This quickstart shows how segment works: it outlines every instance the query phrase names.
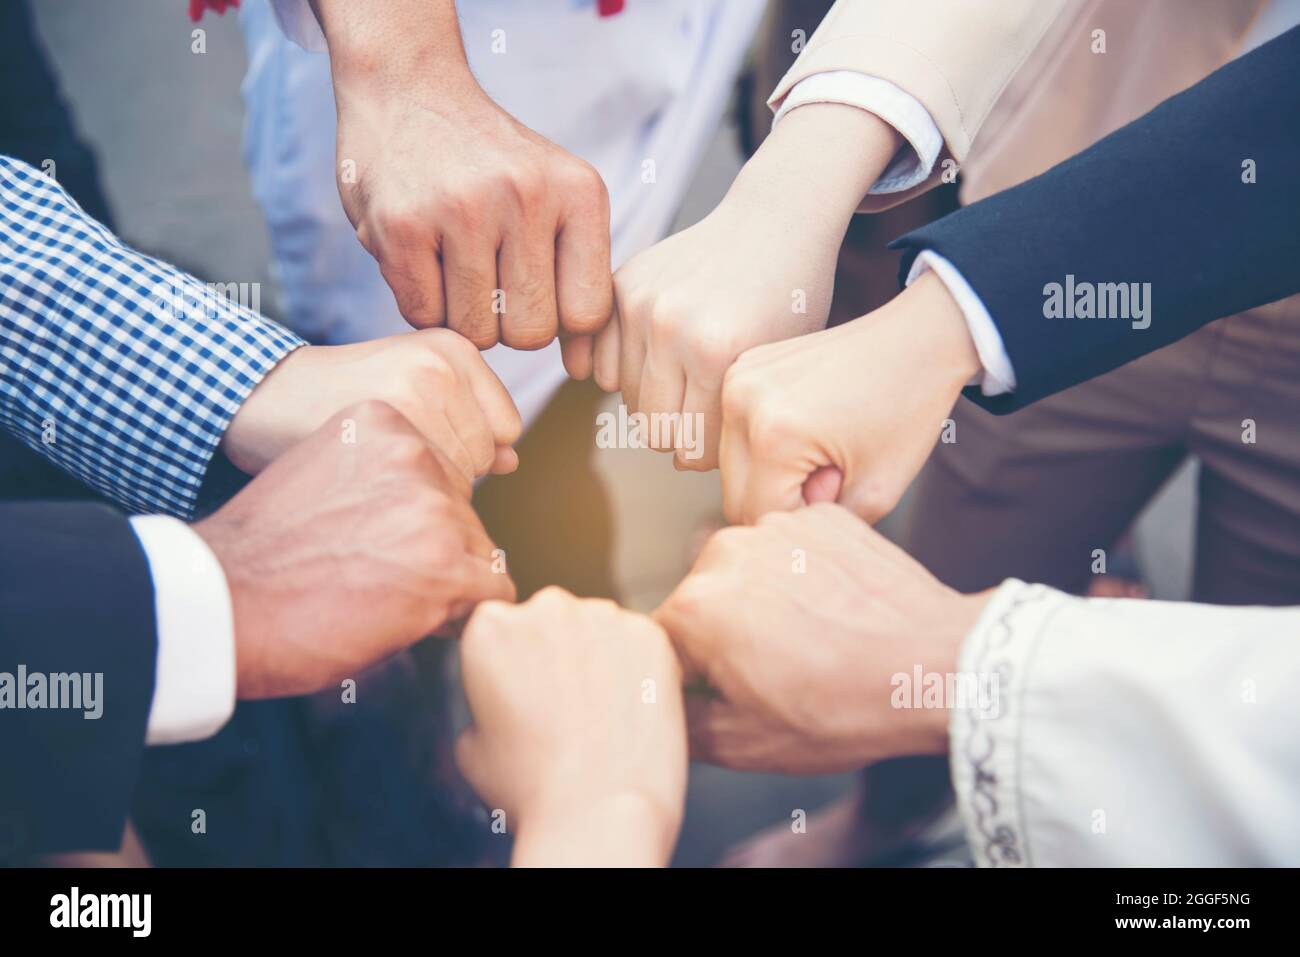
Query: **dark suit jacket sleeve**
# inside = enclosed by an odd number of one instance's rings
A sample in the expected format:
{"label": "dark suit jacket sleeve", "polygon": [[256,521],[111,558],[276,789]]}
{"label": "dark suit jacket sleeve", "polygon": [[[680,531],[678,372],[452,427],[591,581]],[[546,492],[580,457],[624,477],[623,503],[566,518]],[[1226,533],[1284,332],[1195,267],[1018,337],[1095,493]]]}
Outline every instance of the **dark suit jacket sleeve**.
{"label": "dark suit jacket sleeve", "polygon": [[51,851],[115,849],[120,845],[141,761],[153,692],[156,652],[154,598],[147,560],[125,516],[99,503],[0,503],[0,671],[16,676],[20,664],[30,673],[102,673],[102,716],[88,721],[81,710],[0,710],[0,861]]}
{"label": "dark suit jacket sleeve", "polygon": [[[967,396],[992,411],[1002,414],[1101,374],[1173,342],[1213,320],[1286,297],[1300,290],[1300,28],[1296,28],[1229,64],[1083,152],[1035,178],[910,233],[890,245],[904,249],[903,277],[920,249],[932,249],[953,263],[980,297],[998,328],[1018,380],[1015,393],[987,398],[970,389]],[[1046,285],[1065,284],[1069,274],[1079,283],[1150,283],[1150,327],[1138,330],[1128,319],[1045,318]],[[1243,182],[1245,161],[1254,161],[1256,183]]]}

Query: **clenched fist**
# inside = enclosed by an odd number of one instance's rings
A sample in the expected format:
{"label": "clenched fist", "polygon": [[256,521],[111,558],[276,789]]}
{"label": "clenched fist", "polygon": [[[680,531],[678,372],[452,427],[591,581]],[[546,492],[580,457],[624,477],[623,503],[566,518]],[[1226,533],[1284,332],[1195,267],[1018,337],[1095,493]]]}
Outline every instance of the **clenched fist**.
{"label": "clenched fist", "polygon": [[947,709],[900,709],[892,701],[895,674],[954,673],[960,645],[975,623],[988,596],[963,596],[941,584],[913,559],[840,506],[821,504],[790,512],[769,513],[756,526],[727,528],[712,536],[692,571],[655,613],[678,649],[690,677],[705,682],[709,692],[688,696],[688,711],[692,756],[729,767],[790,773],[826,773],[850,770],[887,757],[947,750]]}
{"label": "clenched fist", "polygon": [[230,460],[245,473],[256,474],[282,452],[317,429],[329,417],[344,408],[368,400],[380,400],[394,407],[470,481],[490,472],[500,474],[512,471],[519,462],[511,446],[521,434],[521,418],[507,390],[476,349],[466,339],[446,329],[433,329],[344,346],[304,346],[282,360],[248,396],[223,436],[222,448]]}
{"label": "clenched fist", "polygon": [[237,693],[243,699],[310,693],[351,675],[428,635],[448,621],[467,616],[478,602],[490,599],[513,600],[514,586],[501,564],[494,562],[494,547],[469,504],[470,482],[389,404],[370,402],[339,412],[305,440],[281,456],[220,510],[194,526],[221,563],[231,595],[235,630]]}
{"label": "clenched fist", "polygon": [[[629,410],[650,414],[695,416],[703,435],[703,455],[678,447],[674,461],[679,468],[705,470],[717,467],[721,423],[721,390],[726,371],[741,353],[756,345],[796,337],[824,328],[829,313],[837,256],[852,213],[876,174],[895,149],[896,133],[873,114],[847,106],[823,104],[792,110],[741,173],[720,205],[706,219],[631,259],[615,276],[616,317],[596,338],[592,360],[595,380],[605,391],[621,391]],[[573,345],[565,353],[570,374],[585,376],[589,365]],[[672,451],[672,429],[659,429],[660,451]]]}
{"label": "clenched fist", "polygon": [[686,778],[686,752],[680,666],[663,630],[648,619],[604,601],[579,599],[557,588],[547,588],[520,607],[494,602],[481,605],[466,627],[462,641],[462,674],[475,725],[458,742],[458,759],[467,778],[489,806],[503,810],[516,841],[514,863],[521,865],[665,864],[682,819]]}
{"label": "clenched fist", "polygon": [[929,272],[883,308],[844,325],[793,340],[758,347],[742,355],[728,373],[723,390],[724,425],[721,446],[721,469],[725,513],[731,522],[752,523],[768,511],[797,509],[806,501],[837,501],[872,523],[892,510],[939,440],[945,421],[962,389],[982,366],[964,319],[941,280]]}

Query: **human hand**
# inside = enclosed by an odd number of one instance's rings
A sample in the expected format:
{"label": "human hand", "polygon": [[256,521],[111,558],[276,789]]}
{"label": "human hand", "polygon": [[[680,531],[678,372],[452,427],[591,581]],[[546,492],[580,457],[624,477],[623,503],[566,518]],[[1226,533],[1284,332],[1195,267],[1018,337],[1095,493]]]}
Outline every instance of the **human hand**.
{"label": "human hand", "polygon": [[684,813],[686,756],[680,665],[663,631],[650,620],[605,601],[580,599],[552,586],[520,606],[494,602],[481,605],[464,629],[461,654],[462,672],[474,724],[458,741],[457,758],[468,780],[488,805],[504,810],[516,836],[514,864],[666,864]]}
{"label": "human hand", "polygon": [[982,366],[962,314],[940,279],[929,272],[884,307],[853,322],[796,339],[762,346],[744,353],[728,372],[722,395],[724,414],[720,455],[725,514],[731,522],[752,523],[767,511],[798,509],[804,502],[837,501],[871,523],[891,511],[930,453],[962,388]]}
{"label": "human hand", "polygon": [[504,474],[515,470],[519,461],[511,445],[521,433],[521,418],[504,386],[476,349],[459,334],[436,328],[346,346],[304,346],[287,356],[253,389],[230,423],[220,446],[234,465],[250,475],[258,473],[280,454],[309,435],[340,410],[367,400],[380,400],[394,407],[470,481],[487,473]]}
{"label": "human hand", "polygon": [[466,616],[480,600],[514,600],[514,585],[506,572],[494,569],[493,545],[469,504],[470,484],[397,410],[381,402],[367,402],[336,414],[316,432],[278,458],[219,511],[194,526],[222,565],[231,595],[235,630],[237,694],[243,699],[310,693],[343,679],[430,634],[446,622]]}
{"label": "human hand", "polygon": [[[704,443],[678,443],[674,461],[678,468],[703,470],[717,467],[723,376],[736,357],[753,346],[799,336],[824,327],[829,313],[838,252],[854,209],[897,148],[897,133],[873,114],[848,106],[821,104],[798,108],[785,117],[740,174],[725,198],[707,218],[631,259],[615,276],[616,317],[596,338],[593,362],[596,382],[607,391],[621,391],[629,410],[652,415],[695,415]],[[565,353],[570,373],[585,378],[588,364],[573,345]],[[659,449],[670,450],[672,445],[660,435]]]}
{"label": "human hand", "polygon": [[653,615],[673,639],[690,679],[701,679],[711,691],[687,695],[691,756],[735,769],[827,774],[852,769],[892,756],[946,752],[948,709],[893,707],[894,675],[955,674],[960,645],[977,620],[988,595],[963,596],[941,584],[909,556],[840,506],[820,503],[792,512],[770,512],[755,526],[726,528],[712,536],[691,572]]}
{"label": "human hand", "polygon": [[405,319],[418,328],[445,324],[483,349],[501,342],[516,349],[542,349],[560,332],[593,333],[607,322],[612,306],[608,195],[596,169],[516,121],[485,94],[466,65],[454,5],[448,0],[398,0],[380,5],[318,0],[318,13],[329,43],[338,115],[338,183],[342,204],[363,246],[375,257]]}

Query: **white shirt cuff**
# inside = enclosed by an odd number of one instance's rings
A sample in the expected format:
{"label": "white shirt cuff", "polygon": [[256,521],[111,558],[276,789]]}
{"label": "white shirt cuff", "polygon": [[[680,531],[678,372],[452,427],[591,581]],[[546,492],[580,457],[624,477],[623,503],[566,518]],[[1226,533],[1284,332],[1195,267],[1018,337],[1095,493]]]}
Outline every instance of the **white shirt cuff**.
{"label": "white shirt cuff", "polygon": [[227,583],[221,565],[201,537],[180,520],[163,516],[136,516],[129,520],[146,556],[153,584],[157,635],[157,657],[154,693],[147,725],[146,744],[174,744],[200,740],[216,733],[229,719],[235,707],[236,678],[233,615]]}
{"label": "white shirt cuff", "polygon": [[1020,765],[1026,674],[1030,660],[1059,605],[1069,597],[1043,585],[1028,585],[1016,579],[1007,579],[993,594],[972,631],[964,639],[958,658],[958,675],[973,675],[992,692],[986,700],[993,707],[952,709],[949,721],[950,769],[957,802],[972,853],[978,866],[1023,867],[1031,863],[1028,845],[1029,836],[1021,818],[1022,808],[1018,799],[1024,776]]}
{"label": "white shirt cuff", "polygon": [[309,52],[327,52],[327,43],[318,21],[310,7],[309,0],[271,0],[271,5],[276,19],[282,31],[290,40]]}
{"label": "white shirt cuff", "polygon": [[874,114],[890,124],[907,142],[868,192],[875,195],[902,192],[922,183],[929,177],[944,145],[943,137],[926,108],[915,98],[892,82],[851,70],[837,70],[814,74],[798,82],[785,97],[773,120],[774,127],[790,110],[813,103],[834,103],[858,107]]}
{"label": "white shirt cuff", "polygon": [[944,284],[963,313],[983,369],[969,384],[980,386],[984,396],[992,396],[1013,392],[1016,386],[1016,376],[998,329],[978,295],[952,263],[928,248],[920,252],[914,260],[906,280],[908,286],[927,271],[933,270]]}

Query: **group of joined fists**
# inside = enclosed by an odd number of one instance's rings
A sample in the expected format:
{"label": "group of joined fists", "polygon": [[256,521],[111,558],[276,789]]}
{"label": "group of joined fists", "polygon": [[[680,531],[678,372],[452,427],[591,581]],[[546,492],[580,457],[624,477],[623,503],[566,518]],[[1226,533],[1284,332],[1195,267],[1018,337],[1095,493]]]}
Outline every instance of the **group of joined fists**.
{"label": "group of joined fists", "polygon": [[[357,145],[376,148],[358,189],[340,180],[344,206],[416,332],[356,345],[302,348],[281,361],[234,416],[222,444],[230,460],[260,479],[197,528],[227,569],[235,617],[241,697],[299,693],[339,681],[369,662],[474,613],[463,631],[463,671],[476,726],[462,740],[460,760],[475,788],[514,822],[520,861],[556,859],[554,842],[587,860],[601,847],[612,859],[665,860],[682,811],[688,735],[696,756],[734,767],[795,771],[844,770],[890,755],[944,750],[946,711],[911,713],[889,708],[889,677],[921,661],[948,672],[982,602],[953,593],[864,523],[888,513],[933,446],[940,422],[980,364],[960,312],[938,280],[927,275],[879,312],[826,332],[837,251],[859,199],[900,147],[899,134],[868,111],[827,104],[795,110],[779,125],[711,215],[610,272],[607,195],[590,167],[541,140],[524,151],[519,126],[488,101],[472,149],[480,184],[406,183],[392,168],[403,156],[385,144],[408,122],[438,123],[437,114],[407,110]],[[509,395],[477,350],[497,345],[538,349],[558,337],[569,373],[619,393],[631,413],[700,416],[702,455],[661,445],[679,468],[721,469],[726,517],[745,526],[715,534],[689,576],[651,618],[549,589],[518,607],[504,556],[489,539],[468,501],[476,478],[514,471],[521,421]],[[611,833],[636,834],[641,846],[620,850]],[[487,170],[484,158],[509,154],[509,169]],[[487,148],[498,136],[512,140],[511,150]],[[304,667],[301,642],[314,635]]]}

